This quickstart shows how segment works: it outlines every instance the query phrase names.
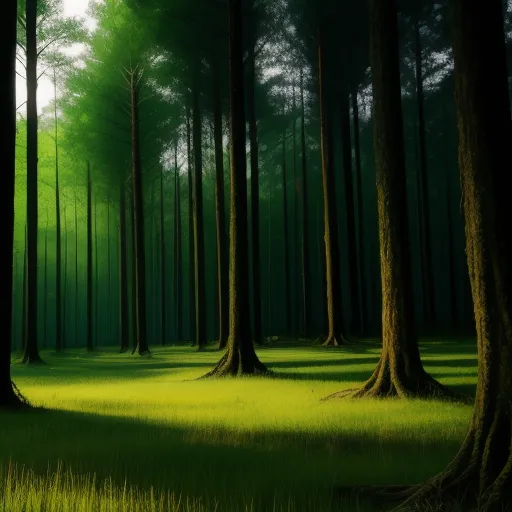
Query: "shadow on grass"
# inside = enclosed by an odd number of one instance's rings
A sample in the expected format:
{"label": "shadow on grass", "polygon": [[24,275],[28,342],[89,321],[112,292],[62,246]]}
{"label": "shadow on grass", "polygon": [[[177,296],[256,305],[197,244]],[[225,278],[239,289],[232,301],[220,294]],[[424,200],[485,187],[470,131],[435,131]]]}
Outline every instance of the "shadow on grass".
{"label": "shadow on grass", "polygon": [[95,474],[99,483],[108,478],[120,489],[126,483],[144,490],[170,490],[185,497],[202,498],[207,501],[218,500],[221,510],[244,510],[248,500],[254,500],[255,510],[271,510],[276,493],[302,504],[313,498],[313,507],[298,507],[293,510],[356,510],[332,502],[332,490],[336,485],[407,484],[419,482],[443,468],[458,449],[459,440],[438,440],[434,443],[399,439],[379,438],[376,430],[375,436],[344,433],[338,436],[297,432],[275,431],[267,432],[235,431],[212,424],[202,428],[175,424],[155,424],[132,418],[109,416],[54,410],[36,410],[15,414],[0,413],[0,466],[10,460],[33,470],[40,476],[48,475],[48,468],[55,470],[59,463],[77,475]]}

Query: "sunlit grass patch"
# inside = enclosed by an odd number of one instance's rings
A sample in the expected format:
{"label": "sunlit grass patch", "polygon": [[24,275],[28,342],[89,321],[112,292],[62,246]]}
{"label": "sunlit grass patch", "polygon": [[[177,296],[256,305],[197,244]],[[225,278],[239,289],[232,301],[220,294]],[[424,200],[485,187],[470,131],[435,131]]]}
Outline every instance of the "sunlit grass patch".
{"label": "sunlit grass patch", "polygon": [[[34,404],[48,407],[52,411],[0,416],[0,468],[4,484],[0,483],[0,500],[8,496],[11,503],[21,503],[26,495],[27,510],[122,510],[125,502],[128,510],[294,510],[358,510],[353,503],[336,504],[331,493],[333,486],[417,482],[442,469],[456,451],[466,429],[471,411],[469,406],[431,401],[372,400],[320,402],[321,398],[340,389],[357,386],[371,374],[379,355],[379,346],[367,344],[353,349],[329,350],[313,347],[260,349],[259,356],[275,373],[275,378],[196,380],[220,358],[217,351],[198,353],[188,347],[157,348],[149,360],[110,350],[92,355],[76,350],[61,356],[43,353],[48,365],[35,368],[13,366],[16,383]],[[460,354],[455,345],[428,346],[424,354],[425,365],[443,382],[472,390],[475,384],[475,358],[469,349]],[[61,487],[53,492],[53,508],[28,505],[37,495],[50,488],[58,473]],[[84,503],[88,495],[96,508],[65,509],[67,502]],[[8,474],[18,476],[7,485]]]}

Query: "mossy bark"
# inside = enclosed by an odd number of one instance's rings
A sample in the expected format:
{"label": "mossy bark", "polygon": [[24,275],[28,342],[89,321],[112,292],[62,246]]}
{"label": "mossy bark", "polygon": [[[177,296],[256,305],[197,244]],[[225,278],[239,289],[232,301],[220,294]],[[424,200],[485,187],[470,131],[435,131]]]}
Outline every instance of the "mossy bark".
{"label": "mossy bark", "polygon": [[246,134],[242,32],[242,15],[241,0],[229,0],[230,48],[230,138],[231,148],[230,171],[230,246],[229,253],[230,257],[229,292],[230,296],[229,309],[229,334],[226,351],[216,367],[204,377],[240,376],[266,372],[266,368],[256,355],[250,334],[249,280],[247,218],[247,199],[246,154],[245,148]]}
{"label": "mossy bark", "polygon": [[[424,371],[420,358],[414,319],[412,277],[408,231],[406,185],[398,46],[397,9],[395,0],[371,0],[370,5],[370,27],[371,33],[370,50],[372,70],[374,105],[373,117],[379,228],[382,295],[382,331],[383,347],[379,362],[373,374],[360,390],[354,392],[353,397],[370,396],[376,397],[393,396],[403,398],[409,396],[456,396],[452,392],[433,379]],[[345,391],[331,396],[344,396],[352,392]]]}
{"label": "mossy bark", "polygon": [[512,510],[512,283],[509,215],[510,191],[502,164],[510,159],[508,148],[512,137],[504,42],[502,4],[501,0],[492,0],[483,5],[465,0],[454,0],[453,27],[456,96],[459,136],[459,162],[464,211],[467,261],[474,305],[478,352],[478,381],[474,412],[467,435],[458,454],[443,472],[423,484],[406,491],[412,495],[398,510],[409,510],[420,502],[435,499],[446,503],[450,497],[465,496],[464,510],[499,511]]}
{"label": "mossy bark", "polygon": [[[10,1],[3,6],[0,22],[0,28],[5,41],[5,46],[0,54],[0,122],[2,136],[0,140],[0,167],[2,171],[2,183],[0,207],[2,212],[1,237],[4,251],[12,261],[13,253],[14,223],[15,169],[16,108],[15,79],[16,25],[17,15],[16,2]],[[0,284],[2,297],[5,302],[0,310],[0,325],[2,329],[2,334],[0,338],[0,408],[14,409],[19,408],[26,403],[17,392],[11,380],[10,370],[11,365],[12,304],[13,300],[12,288],[13,284],[13,265],[6,263],[0,266]]]}

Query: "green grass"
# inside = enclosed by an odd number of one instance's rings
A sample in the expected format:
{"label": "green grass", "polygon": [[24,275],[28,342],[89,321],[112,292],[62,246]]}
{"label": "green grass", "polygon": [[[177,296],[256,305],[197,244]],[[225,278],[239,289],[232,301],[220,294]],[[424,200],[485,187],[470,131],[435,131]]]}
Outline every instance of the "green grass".
{"label": "green grass", "polygon": [[[341,349],[278,346],[258,350],[260,357],[276,374],[275,378],[196,380],[220,358],[217,351],[198,353],[188,347],[155,348],[151,359],[115,353],[114,349],[91,354],[72,349],[61,355],[43,352],[47,365],[32,367],[13,365],[14,381],[32,403],[50,409],[44,412],[0,413],[0,510],[13,511],[198,511],[371,511],[368,504],[334,499],[332,489],[340,485],[402,484],[419,482],[442,469],[456,452],[470,419],[471,407],[432,401],[369,400],[320,402],[321,398],[337,390],[358,385],[370,375],[378,358],[379,346],[367,343]],[[476,359],[474,342],[441,341],[422,344],[422,356],[427,369],[445,384],[467,393],[473,393],[476,380]]]}

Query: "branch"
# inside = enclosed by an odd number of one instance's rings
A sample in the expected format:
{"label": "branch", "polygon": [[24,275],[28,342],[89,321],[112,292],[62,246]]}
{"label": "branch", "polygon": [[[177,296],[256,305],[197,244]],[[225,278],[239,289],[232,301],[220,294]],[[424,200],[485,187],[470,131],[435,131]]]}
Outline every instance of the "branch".
{"label": "branch", "polygon": [[62,39],[65,36],[62,34],[60,35],[49,42],[42,48],[37,53],[37,57],[39,57],[49,46],[58,41]]}

